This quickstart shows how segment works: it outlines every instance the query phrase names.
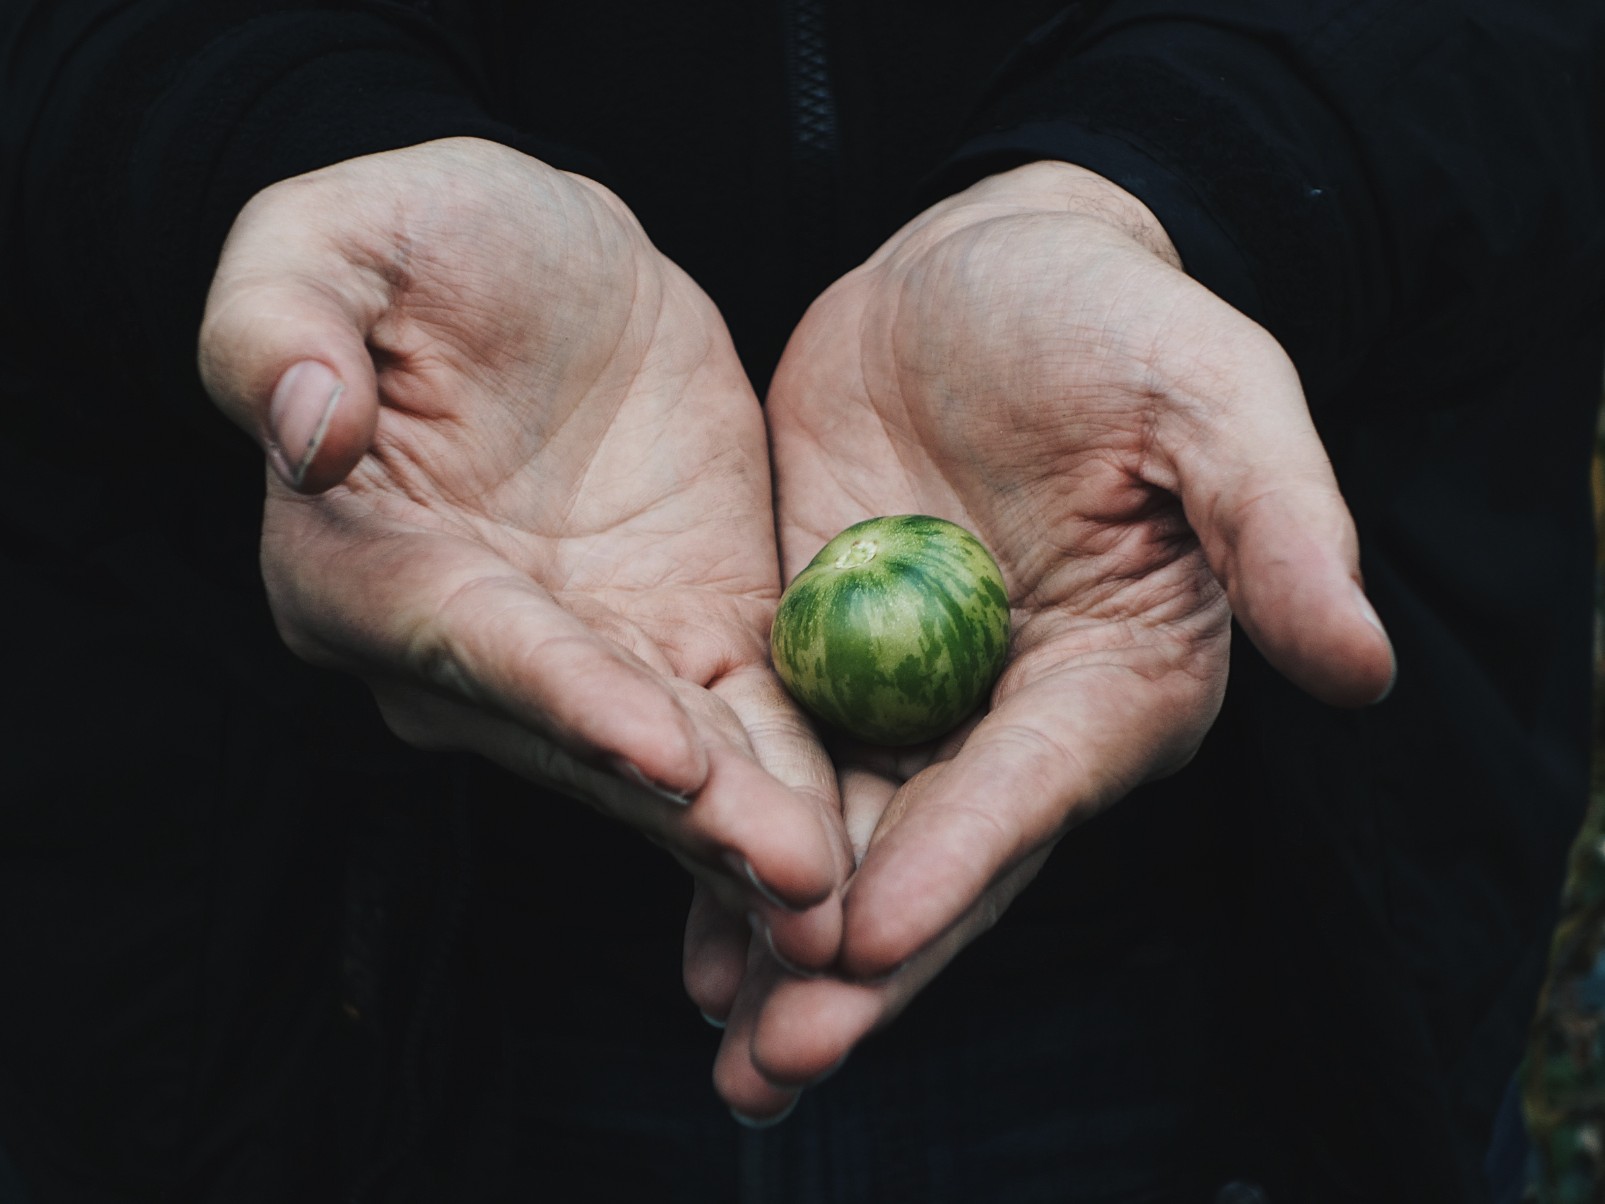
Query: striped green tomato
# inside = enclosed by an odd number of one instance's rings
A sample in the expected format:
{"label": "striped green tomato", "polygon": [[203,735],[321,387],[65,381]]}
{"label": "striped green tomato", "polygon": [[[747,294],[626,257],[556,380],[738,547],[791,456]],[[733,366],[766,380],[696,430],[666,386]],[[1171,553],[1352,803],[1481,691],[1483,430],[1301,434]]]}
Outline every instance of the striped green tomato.
{"label": "striped green tomato", "polygon": [[1004,662],[1010,633],[1010,610],[1001,571],[983,544],[963,527],[928,515],[879,517],[852,525],[831,540],[793,580],[783,595],[772,627],[771,650],[776,669],[792,695],[817,717],[858,738],[882,745],[906,745],[934,739],[968,716],[988,694]]}

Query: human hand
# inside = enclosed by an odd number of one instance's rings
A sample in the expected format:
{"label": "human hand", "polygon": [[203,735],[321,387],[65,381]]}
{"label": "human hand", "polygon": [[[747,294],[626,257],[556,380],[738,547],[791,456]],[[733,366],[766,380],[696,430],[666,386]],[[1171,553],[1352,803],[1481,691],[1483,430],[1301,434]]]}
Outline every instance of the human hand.
{"label": "human hand", "polygon": [[628,209],[603,187],[487,141],[454,139],[349,161],[266,189],[241,212],[222,253],[200,338],[201,375],[219,407],[267,448],[270,464],[262,546],[263,573],[281,635],[304,659],[353,671],[369,683],[391,728],[412,745],[473,750],[525,777],[580,797],[670,849],[727,907],[761,916],[786,958],[816,966],[834,957],[841,929],[837,885],[847,864],[830,762],[767,666],[767,630],[779,588],[762,415],[713,304],[649,243]]}
{"label": "human hand", "polygon": [[1165,232],[1142,204],[1090,171],[1044,162],[993,177],[925,212],[815,302],[790,341],[767,400],[783,564],[789,579],[837,530],[866,517],[917,511],[955,520],[980,535],[1001,564],[1014,610],[1010,658],[983,714],[931,747],[900,752],[843,746],[840,782],[857,867],[846,894],[842,958],[832,975],[798,977],[757,949],[736,992],[729,971],[692,995],[729,1021],[715,1074],[721,1093],[739,1114],[769,1118],[906,1005],[966,943],[993,924],[1067,830],[1145,781],[1180,768],[1197,749],[1222,703],[1232,614],[1275,667],[1321,700],[1362,705],[1385,693],[1393,670],[1391,647],[1360,589],[1355,531],[1310,420],[1293,366],[1267,333],[1184,275]]}

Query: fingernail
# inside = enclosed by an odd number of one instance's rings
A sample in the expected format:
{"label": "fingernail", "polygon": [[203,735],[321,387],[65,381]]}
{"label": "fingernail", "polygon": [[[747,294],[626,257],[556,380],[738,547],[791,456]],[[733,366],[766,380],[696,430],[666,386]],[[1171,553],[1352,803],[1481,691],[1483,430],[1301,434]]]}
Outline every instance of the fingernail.
{"label": "fingernail", "polygon": [[1397,665],[1395,661],[1388,681],[1382,692],[1369,705],[1376,706],[1386,701],[1393,691],[1397,680]]}
{"label": "fingernail", "polygon": [[730,1112],[735,1121],[746,1128],[757,1130],[767,1129],[779,1124],[789,1117],[795,1109],[800,1098],[799,1094],[793,1097],[789,1104],[780,1112],[773,1116],[765,1118],[754,1118],[741,1113],[732,1108]]}
{"label": "fingernail", "polygon": [[809,1081],[808,1086],[813,1087],[820,1085],[833,1076],[847,1063],[851,1052],[845,1053],[829,1067]]}
{"label": "fingernail", "polygon": [[345,386],[328,366],[316,360],[303,360],[291,366],[281,377],[270,400],[268,423],[270,439],[269,456],[276,471],[293,489],[300,487],[327,433]]}
{"label": "fingernail", "polygon": [[1386,700],[1393,691],[1397,678],[1397,661],[1394,655],[1390,638],[1377,613],[1360,586],[1356,584],[1354,588],[1356,604],[1362,618],[1377,630],[1387,641],[1392,664],[1389,680],[1383,691],[1369,705],[1376,705]]}
{"label": "fingernail", "polygon": [[688,795],[676,792],[649,779],[639,768],[626,758],[615,757],[610,760],[616,772],[660,798],[680,807],[689,806],[692,800]]}
{"label": "fingernail", "polygon": [[1354,584],[1353,589],[1356,606],[1363,618],[1380,633],[1386,636],[1386,631],[1377,613],[1362,589],[1358,584]]}
{"label": "fingernail", "polygon": [[880,987],[888,984],[905,970],[910,961],[903,961],[882,974],[871,977],[856,980],[860,985],[872,988]]}
{"label": "fingernail", "polygon": [[712,1027],[722,1030],[726,1028],[726,1022],[716,1018],[705,1012],[699,1012],[703,1020]]}
{"label": "fingernail", "polygon": [[722,858],[723,862],[734,875],[747,881],[766,902],[773,906],[786,911],[796,913],[798,909],[789,904],[775,893],[772,888],[762,881],[748,859],[735,851],[727,851]]}
{"label": "fingernail", "polygon": [[747,913],[748,923],[754,933],[761,934],[772,958],[786,972],[796,977],[807,979],[816,979],[822,976],[820,972],[796,966],[777,951],[772,932],[769,926],[756,911]]}

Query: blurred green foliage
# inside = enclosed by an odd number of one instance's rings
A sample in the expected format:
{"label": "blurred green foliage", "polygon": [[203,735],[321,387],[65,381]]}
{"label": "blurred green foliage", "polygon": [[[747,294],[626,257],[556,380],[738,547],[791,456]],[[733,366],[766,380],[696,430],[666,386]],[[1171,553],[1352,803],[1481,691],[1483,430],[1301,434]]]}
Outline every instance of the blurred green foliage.
{"label": "blurred green foliage", "polygon": [[1596,754],[1593,805],[1572,853],[1571,871],[1552,948],[1550,978],[1538,1005],[1522,1082],[1526,1122],[1536,1152],[1534,1181],[1526,1199],[1542,1204],[1596,1204],[1605,1199],[1605,787]]}
{"label": "blurred green foliage", "polygon": [[[1560,920],[1551,945],[1550,974],[1536,1012],[1521,1084],[1526,1122],[1534,1149],[1531,1180],[1525,1199],[1533,1204],[1602,1204],[1605,1200],[1605,542],[1602,538],[1596,591],[1594,740],[1592,801],[1585,823],[1573,847]],[[1596,444],[1593,474],[1597,532],[1605,528],[1605,439]]]}

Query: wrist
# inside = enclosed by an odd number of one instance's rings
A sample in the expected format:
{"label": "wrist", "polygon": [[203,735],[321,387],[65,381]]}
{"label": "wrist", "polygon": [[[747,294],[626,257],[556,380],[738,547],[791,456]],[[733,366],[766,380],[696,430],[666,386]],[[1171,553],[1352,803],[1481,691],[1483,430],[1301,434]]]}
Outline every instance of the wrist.
{"label": "wrist", "polygon": [[1053,160],[1039,160],[996,174],[981,181],[963,195],[976,194],[976,198],[1041,210],[1061,212],[1105,225],[1179,270],[1183,265],[1173,241],[1153,211],[1133,194],[1095,172],[1075,164]]}

